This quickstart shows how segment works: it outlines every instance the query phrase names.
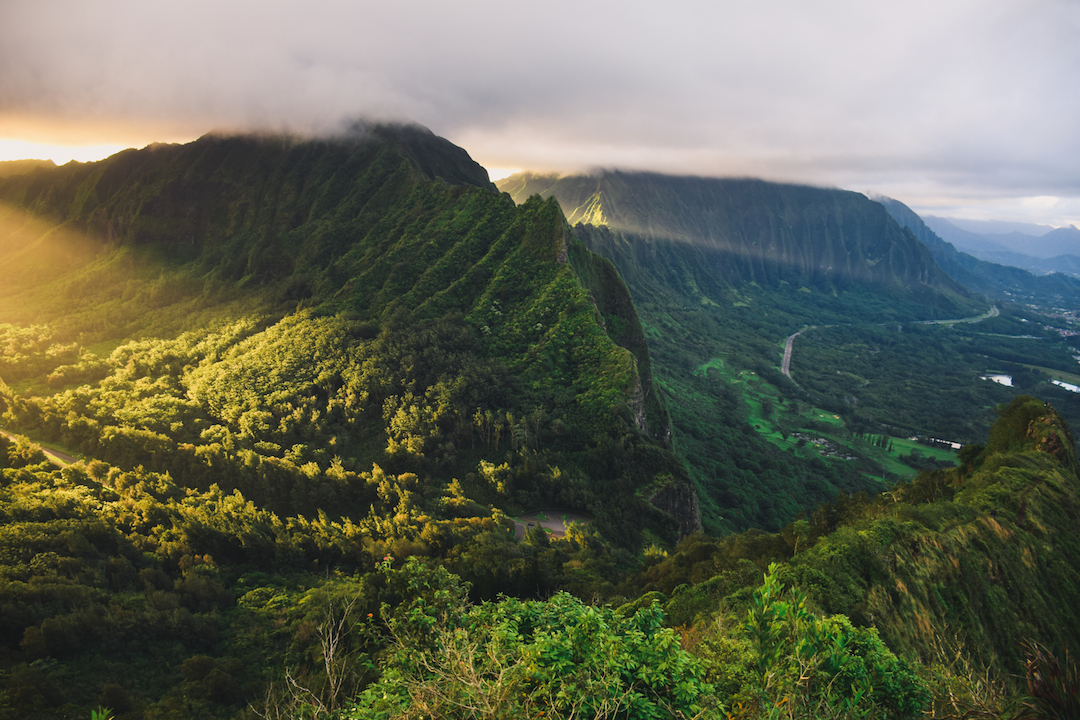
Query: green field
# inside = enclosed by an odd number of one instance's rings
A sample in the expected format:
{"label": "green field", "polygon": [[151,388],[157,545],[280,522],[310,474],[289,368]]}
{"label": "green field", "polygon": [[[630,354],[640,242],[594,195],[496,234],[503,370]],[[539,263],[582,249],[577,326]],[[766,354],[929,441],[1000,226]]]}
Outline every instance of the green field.
{"label": "green field", "polygon": [[[802,402],[786,400],[777,388],[752,371],[727,370],[722,358],[714,358],[696,368],[695,375],[710,377],[737,387],[749,411],[748,421],[760,436],[778,447],[805,457],[819,457],[836,462],[857,462],[860,470],[870,477],[883,481],[915,477],[918,471],[899,460],[899,456],[916,452],[921,456],[953,462],[956,454],[949,450],[925,445],[907,438],[890,437],[891,451],[878,447],[866,440],[853,436],[840,415]],[[858,456],[859,460],[841,460],[836,455]]]}
{"label": "green field", "polygon": [[1026,364],[1023,366],[1030,369],[1039,371],[1047,375],[1052,379],[1077,385],[1080,385],[1080,375],[1050,368],[1039,366]]}

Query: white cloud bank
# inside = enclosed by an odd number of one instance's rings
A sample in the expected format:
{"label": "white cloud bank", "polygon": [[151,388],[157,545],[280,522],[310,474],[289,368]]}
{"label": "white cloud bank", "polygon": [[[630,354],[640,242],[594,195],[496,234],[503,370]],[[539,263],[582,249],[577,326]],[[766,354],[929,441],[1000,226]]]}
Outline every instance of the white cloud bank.
{"label": "white cloud bank", "polygon": [[[190,0],[182,5],[151,0],[14,0],[0,6],[0,137],[40,127],[42,134],[82,132],[90,143],[119,127],[139,129],[139,143],[223,129],[326,131],[353,117],[414,120],[461,145],[485,165],[569,171],[600,166],[710,175],[744,175],[833,185],[894,196],[916,207],[1050,223],[1080,222],[1080,99],[1075,90],[1080,65],[1080,4],[1073,0],[950,0],[883,4],[855,0],[643,3],[637,2],[382,1]],[[1039,197],[1058,198],[1048,206],[1024,200]]]}

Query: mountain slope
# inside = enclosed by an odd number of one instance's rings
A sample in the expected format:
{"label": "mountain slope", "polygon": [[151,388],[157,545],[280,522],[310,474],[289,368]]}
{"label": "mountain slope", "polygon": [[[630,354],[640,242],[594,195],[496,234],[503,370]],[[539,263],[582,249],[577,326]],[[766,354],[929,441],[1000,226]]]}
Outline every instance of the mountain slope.
{"label": "mountain slope", "polygon": [[919,216],[902,203],[890,198],[876,198],[898,222],[908,228],[930,249],[940,266],[953,278],[970,288],[994,298],[1029,301],[1048,306],[1074,302],[1080,298],[1080,280],[1058,273],[1047,275],[1034,275],[1026,270],[988,262],[958,251],[953,245],[943,240],[927,226]]}
{"label": "mountain slope", "polygon": [[[678,520],[652,509],[634,493],[646,485],[659,506],[674,509],[669,498],[684,496],[685,472],[663,446],[668,419],[652,388],[648,351],[628,292],[609,264],[576,243],[555,203],[538,201],[518,207],[499,194],[464,151],[418,127],[377,127],[334,141],[208,136],[185,146],[154,146],[101,161],[9,178],[0,185],[6,224],[2,319],[49,321],[49,342],[69,348],[53,363],[44,351],[31,375],[67,392],[8,401],[11,422],[121,465],[170,469],[182,482],[238,488],[280,513],[312,512],[313,502],[288,498],[305,480],[297,468],[312,460],[324,474],[336,455],[360,471],[375,464],[443,486],[457,475],[483,504],[522,509],[554,503],[588,511],[621,542],[638,542],[643,512],[661,533],[696,526],[691,502]],[[109,383],[149,379],[161,388],[154,403],[117,396],[97,401]],[[148,337],[146,344],[96,356],[81,343],[116,343],[131,337]],[[264,487],[267,463],[284,470],[278,489]],[[60,265],[39,260],[44,251],[71,250]],[[88,373],[106,385],[76,390]],[[225,459],[213,460],[202,449],[217,445]],[[623,443],[619,460],[610,457],[611,443]],[[274,364],[303,369],[280,375]],[[172,419],[157,416],[168,403]],[[289,447],[308,448],[290,459]],[[488,476],[477,475],[489,458]]]}
{"label": "mountain slope", "polygon": [[36,160],[29,159],[25,160],[18,160],[0,161],[0,177],[5,177],[13,175],[19,175],[28,173],[38,168],[50,168],[55,167],[55,163],[50,160]]}
{"label": "mountain slope", "polygon": [[[1080,617],[1074,604],[1065,600],[1080,578],[1080,548],[1070,532],[1062,533],[1080,507],[1080,483],[1071,432],[1058,413],[1035,398],[1021,396],[1002,408],[987,445],[967,448],[961,467],[947,472],[922,475],[916,483],[898,488],[893,494],[894,514],[880,507],[855,526],[873,540],[865,546],[851,534],[839,534],[794,563],[807,586],[815,586],[824,607],[857,603],[866,620],[877,625],[891,647],[931,662],[947,626],[960,635],[972,654],[1008,673],[1022,672],[1022,639],[1033,638],[1062,647],[1080,641]],[[848,578],[831,564],[839,547],[880,553],[881,562],[848,569]],[[819,582],[817,573],[833,574],[833,582]],[[840,600],[845,592],[854,592],[856,596]]]}
{"label": "mountain slope", "polygon": [[1010,696],[1032,691],[1022,680],[1029,651],[1021,643],[1038,642],[1060,654],[1080,641],[1080,614],[1073,599],[1080,579],[1080,545],[1072,528],[1080,508],[1080,481],[1071,432],[1056,410],[1034,397],[1021,396],[1000,407],[987,444],[964,448],[959,468],[927,472],[872,499],[842,498],[772,535],[750,532],[718,539],[687,539],[675,554],[645,571],[639,579],[649,601],[660,601],[675,623],[697,618],[698,627],[731,627],[717,608],[749,608],[748,590],[761,581],[760,566],[770,561],[781,563],[777,577],[806,593],[808,607],[846,615],[855,626],[871,628],[899,655],[924,665],[924,677],[934,678],[956,717],[981,706],[987,717],[1001,717]]}
{"label": "mountain slope", "polygon": [[706,273],[727,284],[757,283],[772,286],[782,282],[832,292],[867,284],[894,292],[900,300],[919,298],[907,311],[927,313],[935,306],[953,312],[972,304],[966,290],[941,273],[927,252],[858,193],[745,180],[670,177],[643,173],[604,172],[598,175],[561,178],[523,175],[504,179],[498,186],[519,200],[534,194],[557,197],[571,223],[602,225],[642,244],[640,255],[671,247],[694,254],[702,268],[697,274]]}
{"label": "mountain slope", "polygon": [[700,489],[704,524],[712,533],[752,527],[779,529],[800,510],[808,511],[842,491],[873,490],[878,486],[864,475],[877,472],[868,463],[823,456],[804,440],[831,428],[820,419],[835,416],[806,410],[807,396],[778,371],[785,337],[811,324],[891,321],[960,316],[984,310],[965,289],[942,273],[927,250],[871,201],[855,193],[744,180],[684,178],[638,173],[605,172],[594,176],[557,177],[520,174],[496,183],[520,202],[533,195],[556,198],[584,244],[613,262],[631,289],[648,333],[658,379],[668,395],[678,453],[685,459]]}

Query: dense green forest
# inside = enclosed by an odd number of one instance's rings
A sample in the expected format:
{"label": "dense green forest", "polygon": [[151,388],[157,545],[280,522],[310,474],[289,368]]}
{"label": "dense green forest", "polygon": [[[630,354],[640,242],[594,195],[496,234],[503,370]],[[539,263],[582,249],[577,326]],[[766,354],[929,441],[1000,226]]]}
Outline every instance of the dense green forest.
{"label": "dense green forest", "polygon": [[[739,265],[600,225],[569,226],[557,200],[499,194],[464,151],[418,127],[360,126],[336,140],[207,136],[194,143],[127,151],[100,163],[20,168],[0,180],[0,688],[0,718],[540,717],[569,718],[1049,717],[1080,628],[1073,605],[1080,561],[1069,527],[1080,509],[1073,438],[1061,414],[1021,390],[1041,391],[1073,360],[1061,343],[1032,370],[1022,341],[995,340],[1033,322],[1016,310],[961,328],[914,323],[983,312],[981,301],[925,264],[924,253],[884,214],[860,216],[858,197],[750,183],[741,227],[760,241],[767,226],[797,263],[746,260],[755,277],[740,282]],[[1013,372],[1016,392],[973,377],[972,413],[920,419],[918,400],[885,417],[901,388],[850,389],[828,362],[859,376],[916,362],[898,334],[937,349],[918,365],[961,360],[956,373]],[[958,456],[893,437],[897,428],[933,429],[938,422],[971,430]],[[778,370],[783,337],[816,323],[799,338],[791,379]],[[821,257],[841,257],[850,271],[872,255],[868,271],[825,272]],[[51,461],[38,442],[76,457]],[[706,200],[684,187],[687,207]],[[653,225],[675,216],[659,205]]]}
{"label": "dense green forest", "polygon": [[[946,327],[937,325],[841,326],[817,328],[800,336],[791,374],[810,392],[828,398],[840,398],[852,429],[886,428],[892,436],[924,434],[968,444],[985,440],[985,429],[993,417],[987,401],[1006,402],[1019,393],[1036,394],[1059,407],[1072,424],[1080,421],[1075,394],[1050,382],[1059,374],[1068,378],[1077,367],[1074,349],[1060,335],[1017,322],[1015,317],[1002,316],[977,323]],[[991,372],[1010,376],[1011,388],[981,378]]]}
{"label": "dense green forest", "polygon": [[[929,250],[876,203],[857,193],[741,180],[672,177],[641,173],[606,172],[591,176],[539,176],[523,173],[498,183],[520,201],[534,193],[558,199],[583,243],[614,263],[630,288],[650,342],[656,376],[668,395],[676,448],[700,490],[703,526],[714,534],[749,528],[779,529],[797,512],[842,492],[878,492],[929,465],[912,453],[933,454],[922,446],[913,449],[910,437],[965,443],[984,442],[997,405],[1026,392],[1053,402],[1070,422],[1080,422],[1080,401],[1050,380],[1071,381],[1078,351],[1060,334],[1061,324],[1033,308],[1001,300],[984,319],[991,301],[959,285],[936,265]],[[788,378],[779,371],[785,339],[798,331]],[[1014,376],[1012,389],[981,378],[996,372]],[[866,437],[889,438],[880,448]],[[981,319],[974,323],[947,322],[964,317]]]}
{"label": "dense green forest", "polygon": [[[32,444],[5,440],[2,506],[4,683],[0,707],[10,717],[58,717],[101,704],[123,717],[299,716],[304,712],[355,718],[437,716],[657,717],[766,717],[914,717],[928,710],[936,717],[1050,717],[1038,697],[1023,699],[1015,675],[1051,669],[1047,647],[1060,654],[1078,638],[1073,594],[1080,576],[1071,524],[1078,511],[1077,468],[1067,427],[1053,410],[1033,398],[1019,398],[1003,411],[988,444],[966,450],[961,468],[924,474],[873,499],[857,496],[821,508],[775,534],[751,531],[718,539],[694,534],[668,552],[655,548],[633,563],[583,527],[556,539],[534,530],[517,542],[499,512],[422,523],[448,541],[445,554],[399,542],[376,542],[364,523],[274,514],[234,492],[181,488],[168,475],[141,469],[128,473],[99,461],[55,470]],[[378,494],[396,485],[392,478],[374,476],[363,482]],[[562,590],[532,601],[534,583]],[[450,490],[443,504],[465,503]]]}

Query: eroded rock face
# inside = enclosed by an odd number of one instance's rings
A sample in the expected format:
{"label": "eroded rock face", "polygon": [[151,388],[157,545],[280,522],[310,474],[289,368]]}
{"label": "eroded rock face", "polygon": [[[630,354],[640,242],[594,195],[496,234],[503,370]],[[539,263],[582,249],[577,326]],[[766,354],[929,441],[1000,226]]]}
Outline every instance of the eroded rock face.
{"label": "eroded rock face", "polygon": [[1064,466],[1075,474],[1080,475],[1080,471],[1075,455],[1075,443],[1069,426],[1055,409],[1045,404],[1046,414],[1032,421],[1028,428],[1028,435],[1033,441],[1037,450],[1052,455]]}
{"label": "eroded rock face", "polygon": [[931,302],[961,305],[970,300],[970,293],[940,270],[928,249],[900,227],[879,204],[858,193],[745,179],[720,179],[609,171],[590,176],[514,176],[498,183],[519,202],[533,194],[557,198],[571,224],[580,223],[608,227],[642,263],[659,254],[694,255],[697,268],[733,285],[753,282],[765,285],[787,282],[831,291],[857,282],[904,292],[912,286],[921,288]]}
{"label": "eroded rock face", "polygon": [[673,479],[654,492],[648,499],[657,508],[671,515],[678,522],[680,539],[695,532],[699,532],[703,530],[701,515],[697,493],[690,483]]}

